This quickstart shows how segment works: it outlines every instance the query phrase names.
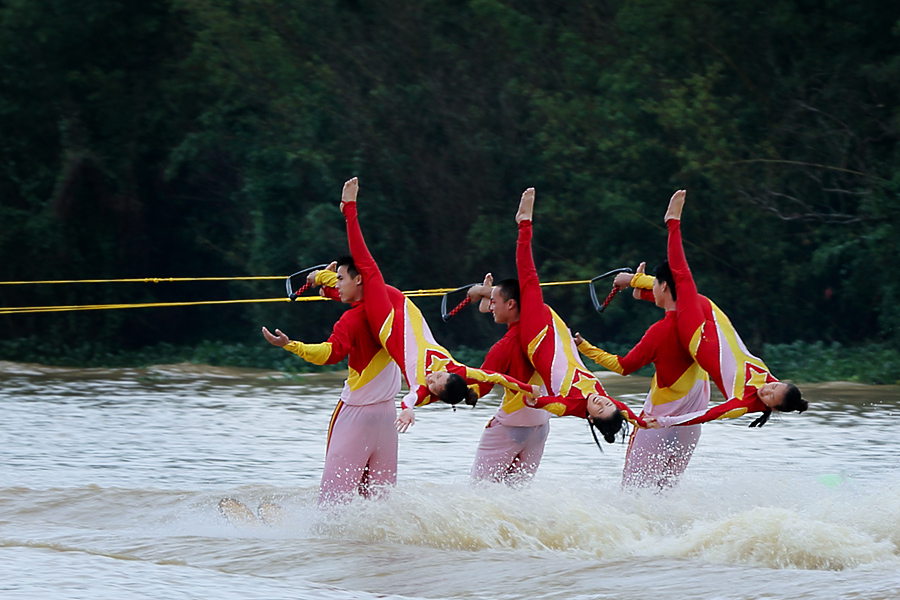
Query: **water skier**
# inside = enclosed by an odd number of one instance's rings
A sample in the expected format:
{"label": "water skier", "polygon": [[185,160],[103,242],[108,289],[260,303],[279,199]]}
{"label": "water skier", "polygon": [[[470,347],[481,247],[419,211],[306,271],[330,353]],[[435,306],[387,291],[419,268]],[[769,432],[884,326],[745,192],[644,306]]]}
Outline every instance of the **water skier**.
{"label": "water skier", "polygon": [[782,382],[773,376],[763,361],[749,352],[725,313],[711,301],[698,293],[687,262],[682,243],[680,221],[686,194],[685,190],[679,190],[671,197],[664,220],[669,231],[667,247],[668,261],[673,275],[677,292],[676,309],[679,338],[682,344],[706,372],[726,399],[724,403],[705,411],[647,419],[649,426],[693,425],[723,418],[735,418],[747,413],[762,412],[761,416],[751,423],[751,427],[765,424],[773,410],[781,412],[797,411],[802,413],[809,407],[794,384]]}
{"label": "water skier", "polygon": [[370,330],[363,305],[364,291],[362,280],[351,257],[347,256],[336,261],[336,273],[328,270],[318,271],[310,275],[318,285],[332,281],[341,301],[352,305],[335,324],[328,341],[318,344],[307,344],[292,340],[277,328],[274,335],[264,326],[261,331],[268,342],[289,351],[314,364],[334,364],[347,357],[349,372],[329,425],[324,468],[320,487],[319,504],[346,499],[356,492],[367,497],[373,487],[396,484],[397,472],[398,438],[395,423],[397,413],[394,399],[401,387],[400,369]]}
{"label": "water skier", "polygon": [[[517,483],[534,476],[540,464],[549,430],[550,412],[526,406],[524,394],[505,388],[502,402],[482,433],[471,470],[473,480],[488,480],[500,482]],[[540,386],[542,381],[523,349],[520,339],[520,301],[519,284],[516,279],[504,279],[494,286],[491,274],[487,274],[483,284],[469,288],[468,298],[479,302],[480,312],[492,312],[495,322],[507,325],[507,330],[503,337],[490,348],[481,367],[484,370],[508,374],[519,380]],[[490,383],[478,383],[479,398],[489,392],[494,385]]]}
{"label": "water skier", "polygon": [[[710,391],[708,376],[681,344],[676,323],[676,292],[672,274],[666,262],[657,267],[652,289],[652,298],[655,304],[666,312],[664,317],[652,325],[637,344],[624,357],[612,354],[592,345],[576,333],[575,340],[579,351],[602,366],[621,375],[628,375],[649,364],[654,364],[655,372],[641,414],[644,419],[705,411],[709,405]],[[665,488],[673,486],[687,468],[701,433],[701,425],[687,427],[656,429],[635,428],[631,434],[623,472],[623,485],[628,486]],[[616,287],[623,288],[630,283],[633,275],[624,273],[617,276]],[[643,273],[645,264],[638,267],[638,273]]]}
{"label": "water skier", "polygon": [[531,395],[535,388],[507,375],[487,372],[467,366],[454,360],[448,350],[437,343],[419,308],[398,290],[386,284],[378,266],[368,250],[359,225],[357,211],[358,180],[354,177],[344,184],[340,206],[346,220],[349,246],[366,289],[365,307],[367,320],[371,330],[399,366],[410,390],[403,397],[397,423],[398,430],[404,432],[415,422],[413,407],[428,404],[438,399],[451,404],[465,400],[469,403],[477,402],[477,392],[473,388],[478,382],[498,384],[519,393]]}
{"label": "water skier", "polygon": [[576,416],[587,419],[596,441],[595,427],[607,442],[612,443],[626,420],[638,426],[646,425],[623,403],[609,397],[599,380],[584,365],[579,356],[569,329],[565,323],[544,301],[532,253],[531,242],[533,235],[532,220],[535,188],[528,188],[522,195],[516,218],[518,229],[516,256],[520,293],[521,332],[520,339],[522,346],[551,395],[527,400],[527,405],[545,409],[558,416]]}

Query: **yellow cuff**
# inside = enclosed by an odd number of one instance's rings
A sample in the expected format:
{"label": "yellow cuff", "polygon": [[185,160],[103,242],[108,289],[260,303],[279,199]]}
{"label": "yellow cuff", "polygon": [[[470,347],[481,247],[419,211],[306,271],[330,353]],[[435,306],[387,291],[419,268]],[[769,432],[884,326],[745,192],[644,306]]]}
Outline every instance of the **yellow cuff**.
{"label": "yellow cuff", "polygon": [[334,288],[336,287],[337,279],[337,275],[335,272],[323,269],[316,272],[315,281],[316,285]]}
{"label": "yellow cuff", "polygon": [[652,290],[653,288],[654,276],[644,273],[636,273],[633,277],[630,285],[634,288]]}
{"label": "yellow cuff", "polygon": [[313,364],[322,365],[326,364],[332,353],[332,344],[327,342],[316,344],[306,344],[297,341],[293,341],[284,346],[284,349],[299,356],[305,360]]}

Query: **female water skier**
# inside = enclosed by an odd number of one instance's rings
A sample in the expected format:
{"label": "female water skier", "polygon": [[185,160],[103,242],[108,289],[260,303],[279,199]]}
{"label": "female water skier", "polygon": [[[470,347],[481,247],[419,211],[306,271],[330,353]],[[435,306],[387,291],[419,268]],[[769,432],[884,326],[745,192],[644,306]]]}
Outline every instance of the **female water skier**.
{"label": "female water skier", "polygon": [[773,410],[781,412],[797,411],[801,413],[809,407],[794,384],[780,381],[772,375],[762,360],[750,354],[728,318],[713,302],[698,293],[687,262],[681,238],[680,221],[686,194],[685,190],[679,190],[671,197],[665,216],[665,221],[669,232],[667,249],[669,265],[673,275],[677,292],[676,307],[678,333],[682,344],[708,374],[727,401],[706,411],[647,419],[649,427],[696,424],[723,418],[734,418],[750,412],[763,413],[750,426],[761,426],[766,423]]}
{"label": "female water skier", "polygon": [[535,188],[528,188],[522,195],[516,218],[518,229],[516,256],[520,293],[520,339],[522,346],[551,395],[526,400],[527,405],[547,410],[559,416],[576,416],[587,419],[599,448],[595,427],[608,443],[613,443],[625,420],[643,428],[646,424],[624,404],[609,397],[599,380],[585,367],[578,354],[569,329],[563,320],[544,302],[531,248],[533,207],[535,196]]}
{"label": "female water skier", "polygon": [[395,288],[386,284],[378,266],[368,250],[359,225],[357,211],[358,180],[354,177],[344,184],[340,206],[346,220],[349,247],[366,290],[363,302],[370,329],[400,368],[410,390],[401,401],[401,411],[396,422],[398,431],[404,432],[415,422],[413,407],[427,404],[439,399],[453,405],[463,400],[474,405],[478,394],[475,388],[479,382],[489,382],[528,396],[534,394],[535,386],[521,382],[508,375],[487,372],[467,366],[454,360],[449,351],[436,342],[424,317],[414,303]]}

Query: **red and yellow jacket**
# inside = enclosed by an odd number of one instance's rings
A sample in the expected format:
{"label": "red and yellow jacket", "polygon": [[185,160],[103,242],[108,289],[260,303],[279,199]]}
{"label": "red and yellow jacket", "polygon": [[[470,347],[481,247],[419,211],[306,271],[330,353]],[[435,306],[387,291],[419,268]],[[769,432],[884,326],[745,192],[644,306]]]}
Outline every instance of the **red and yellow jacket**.
{"label": "red and yellow jacket", "polygon": [[[335,324],[331,335],[326,342],[311,344],[295,341],[290,342],[284,348],[311,363],[319,365],[332,364],[348,359],[349,373],[341,399],[349,405],[362,405],[371,404],[394,398],[401,388],[400,369],[370,331],[362,303],[354,303]],[[328,286],[336,283],[336,273],[321,270],[316,277],[316,284]]]}

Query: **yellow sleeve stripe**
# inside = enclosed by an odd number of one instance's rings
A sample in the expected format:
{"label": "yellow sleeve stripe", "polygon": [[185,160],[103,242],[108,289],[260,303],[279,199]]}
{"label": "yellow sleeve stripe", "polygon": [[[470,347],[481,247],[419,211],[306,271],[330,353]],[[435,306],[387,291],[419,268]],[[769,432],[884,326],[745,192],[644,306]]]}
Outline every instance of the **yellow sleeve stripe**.
{"label": "yellow sleeve stripe", "polygon": [[332,344],[327,342],[316,344],[306,344],[297,341],[293,341],[284,346],[284,349],[297,355],[309,362],[313,364],[322,365],[326,364],[332,353]]}
{"label": "yellow sleeve stripe", "polygon": [[578,350],[583,354],[595,362],[607,369],[622,375],[624,371],[619,360],[619,357],[594,346],[587,341],[583,341],[581,345],[578,346]]}
{"label": "yellow sleeve stripe", "polygon": [[718,417],[719,419],[726,418],[736,418],[742,416],[747,413],[748,410],[747,407],[740,407],[727,412],[722,415],[723,416]]}
{"label": "yellow sleeve stripe", "polygon": [[633,277],[630,285],[634,288],[652,290],[654,281],[654,276],[648,274],[636,273]]}
{"label": "yellow sleeve stripe", "polygon": [[[524,394],[520,392],[514,392],[504,387],[504,395],[501,403],[501,407],[508,415],[521,409],[526,407],[524,400]],[[527,383],[541,387],[543,382],[539,374],[535,372]]]}
{"label": "yellow sleeve stripe", "polygon": [[557,416],[563,416],[566,410],[566,406],[561,403],[550,403],[541,408],[548,411]]}
{"label": "yellow sleeve stripe", "polygon": [[337,273],[327,270],[320,270],[316,272],[315,283],[317,285],[335,288],[337,281]]}
{"label": "yellow sleeve stripe", "polygon": [[541,331],[528,345],[527,350],[527,354],[530,360],[533,362],[533,357],[535,352],[537,348],[543,340],[549,330],[549,326],[545,326]]}

